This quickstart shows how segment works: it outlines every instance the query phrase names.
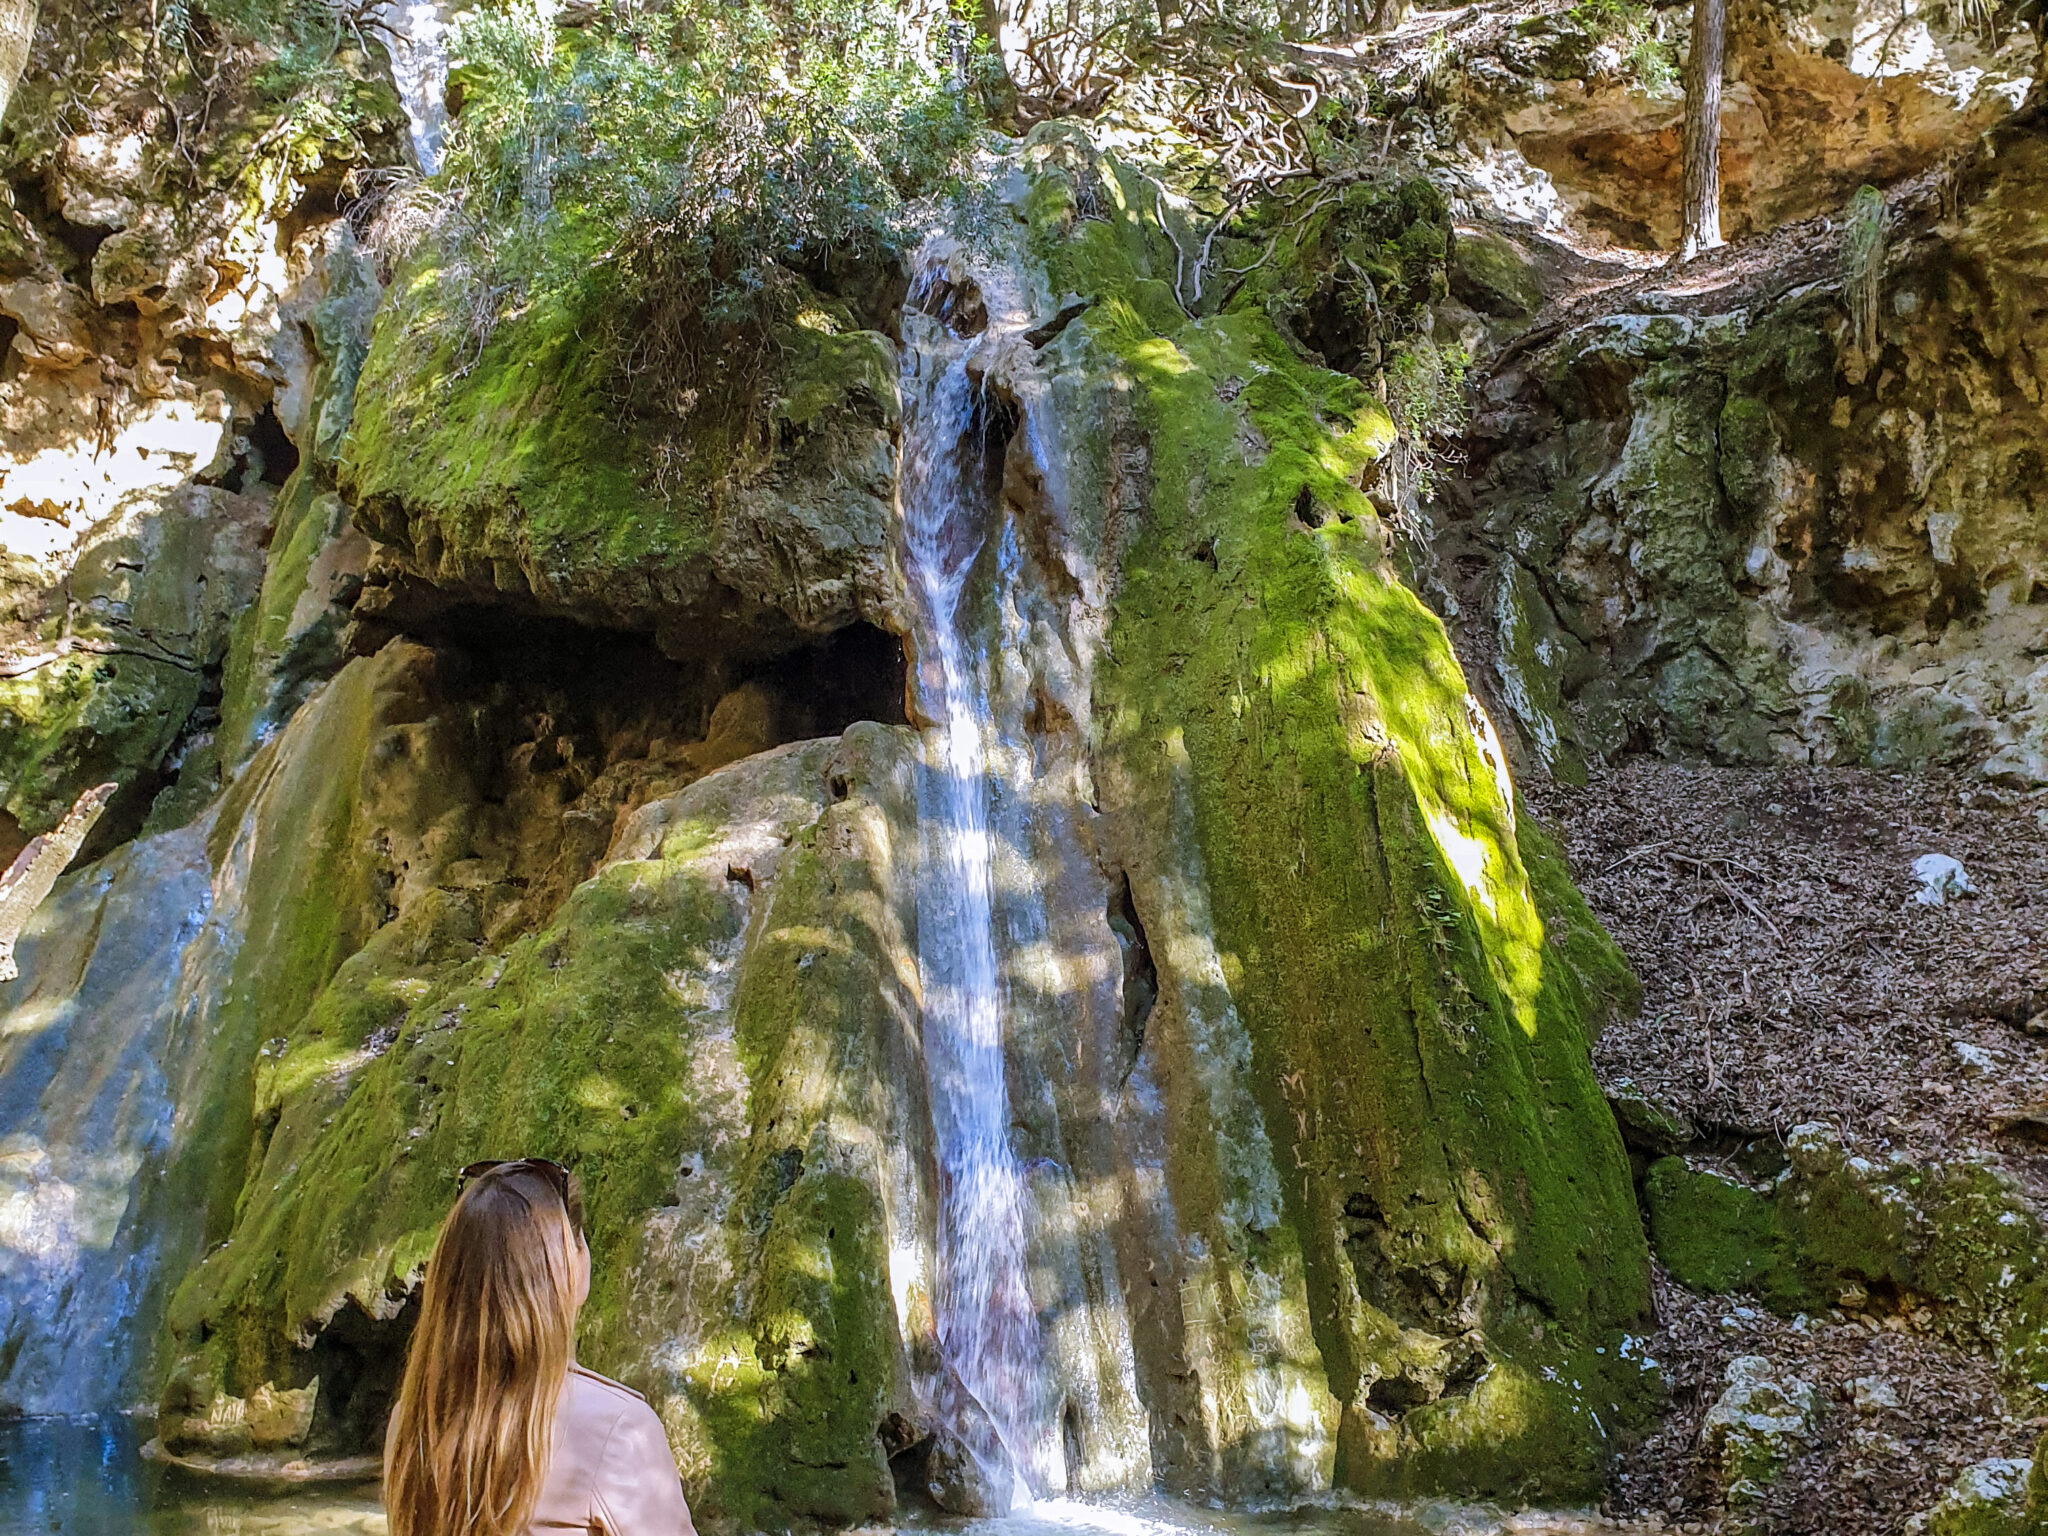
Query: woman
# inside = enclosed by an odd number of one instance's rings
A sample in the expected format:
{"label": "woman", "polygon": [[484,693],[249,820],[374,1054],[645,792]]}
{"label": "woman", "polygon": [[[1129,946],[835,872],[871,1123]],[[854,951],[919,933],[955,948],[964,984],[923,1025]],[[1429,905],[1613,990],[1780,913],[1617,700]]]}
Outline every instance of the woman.
{"label": "woman", "polygon": [[576,1317],[590,1290],[590,1253],[583,1234],[580,1188],[567,1169],[541,1159],[473,1164],[461,1172],[457,1201],[442,1226],[426,1274],[422,1306],[386,1440],[383,1487],[391,1536],[535,1536],[551,1532],[602,1532],[606,1536],[695,1536],[661,1422],[638,1393],[578,1366],[572,1357]]}

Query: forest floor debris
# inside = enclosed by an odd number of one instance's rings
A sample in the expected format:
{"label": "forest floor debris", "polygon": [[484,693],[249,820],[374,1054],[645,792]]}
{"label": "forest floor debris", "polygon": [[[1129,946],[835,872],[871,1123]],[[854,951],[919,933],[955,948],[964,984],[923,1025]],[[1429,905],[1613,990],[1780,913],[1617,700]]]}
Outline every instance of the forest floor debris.
{"label": "forest floor debris", "polygon": [[1674,1525],[1715,1519],[1721,1490],[1702,1447],[1706,1417],[1722,1391],[1731,1361],[1760,1355],[1781,1375],[1813,1384],[1818,1404],[1810,1431],[1745,1516],[1754,1528],[1796,1536],[1890,1536],[1937,1500],[1964,1469],[1988,1457],[2030,1458],[2042,1426],[2010,1414],[1991,1361],[1922,1330],[1909,1314],[1878,1312],[1786,1320],[1741,1297],[1708,1297],[1678,1287],[1659,1272],[1655,1287],[1660,1326],[1651,1346],[1670,1386],[1670,1412],[1656,1432],[1626,1455],[1613,1480],[1612,1509],[1625,1516],[1661,1515]]}
{"label": "forest floor debris", "polygon": [[[2048,837],[2048,803],[1976,782],[1845,769],[1706,769],[1642,759],[1596,773],[1586,789],[1536,785],[1531,800],[1562,825],[1573,870],[1593,909],[1626,952],[1645,988],[1641,1014],[1609,1026],[1595,1048],[1596,1069],[1611,1089],[1621,1078],[1707,1132],[1781,1135],[1804,1121],[1829,1121],[1858,1146],[1931,1160],[1968,1155],[1997,1157],[2037,1196],[2048,1187],[2048,1156],[2031,1133],[2048,1113]],[[1977,890],[1935,906],[1918,902],[1914,860],[1932,852],[1959,860]]]}
{"label": "forest floor debris", "polygon": [[[1610,1091],[1625,1083],[1693,1124],[1704,1143],[1784,1135],[1802,1122],[1828,1122],[1851,1147],[1930,1162],[1973,1158],[1997,1165],[2039,1204],[2048,1190],[2048,801],[1966,778],[1839,769],[1703,767],[1642,758],[1596,771],[1585,788],[1531,783],[1530,802],[1561,829],[1579,887],[1629,957],[1645,989],[1641,1013],[1608,1026],[1595,1048],[1596,1069]],[[1701,1431],[1733,1360],[1750,1355],[1818,1388],[1814,1428],[1745,1516],[1753,1528],[1810,1536],[1889,1536],[1932,1505],[1964,1469],[1988,1457],[2030,1457],[2046,1422],[2025,1418],[2001,1391],[1992,1360],[1939,1337],[1925,1317],[1879,1304],[1796,1320],[1773,1316],[1750,1297],[1698,1295],[1658,1271],[1652,1347],[1671,1389],[1669,1417],[1618,1468],[1611,1507],[1615,1515],[1714,1528],[1722,1494]],[[1923,904],[1915,861],[1934,853],[1960,863],[1974,891]]]}

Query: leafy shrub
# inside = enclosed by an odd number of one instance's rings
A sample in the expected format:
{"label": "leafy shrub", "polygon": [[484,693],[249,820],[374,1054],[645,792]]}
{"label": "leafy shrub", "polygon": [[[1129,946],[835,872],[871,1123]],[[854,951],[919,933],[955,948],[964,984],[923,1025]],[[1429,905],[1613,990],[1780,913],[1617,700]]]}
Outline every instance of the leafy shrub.
{"label": "leafy shrub", "polygon": [[1566,13],[1568,20],[1599,44],[1610,44],[1620,53],[1623,73],[1652,95],[1663,95],[1678,88],[1679,73],[1675,49],[1658,35],[1655,15],[1647,6],[1628,0],[1581,0]]}
{"label": "leafy shrub", "polygon": [[824,250],[844,261],[875,257],[906,236],[921,202],[956,182],[979,125],[969,91],[899,12],[876,0],[800,0],[777,7],[751,0],[632,12],[593,27],[563,30],[531,0],[470,17],[455,32],[451,86],[460,99],[446,147],[431,227],[466,267],[479,299],[472,312],[485,331],[503,311],[544,297],[588,306],[613,324],[630,352],[667,357],[720,332],[756,331],[800,290],[792,272]]}

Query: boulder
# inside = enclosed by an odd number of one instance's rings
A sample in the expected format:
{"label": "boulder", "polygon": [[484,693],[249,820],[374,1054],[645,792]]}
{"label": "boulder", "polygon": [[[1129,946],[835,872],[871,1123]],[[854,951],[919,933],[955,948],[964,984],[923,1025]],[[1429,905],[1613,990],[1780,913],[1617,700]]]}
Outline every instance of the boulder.
{"label": "boulder", "polygon": [[2044,1526],[2030,1508],[2028,1482],[2034,1463],[2024,1459],[1990,1458],[1966,1468],[1935,1505],[1909,1520],[1906,1527],[1911,1536],[2037,1536]]}
{"label": "boulder", "polygon": [[1733,1511],[1756,1504],[1813,1431],[1817,1395],[1812,1384],[1780,1371],[1764,1356],[1743,1356],[1731,1361],[1724,1374],[1723,1389],[1703,1419],[1701,1433],[1704,1454],[1714,1468],[1726,1502]]}

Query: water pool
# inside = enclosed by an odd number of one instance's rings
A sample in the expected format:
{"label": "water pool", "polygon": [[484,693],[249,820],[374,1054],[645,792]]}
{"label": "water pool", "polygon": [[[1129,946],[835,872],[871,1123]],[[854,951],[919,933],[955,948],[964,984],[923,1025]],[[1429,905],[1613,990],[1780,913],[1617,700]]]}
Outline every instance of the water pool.
{"label": "water pool", "polygon": [[[142,1426],[123,1417],[94,1420],[19,1420],[0,1423],[0,1536],[386,1536],[374,1484],[242,1485],[202,1479],[142,1458]],[[1399,1511],[1324,1503],[1268,1512],[1222,1511],[1155,1497],[1113,1505],[1053,1500],[1000,1520],[913,1521],[900,1528],[902,1536],[1501,1536],[1521,1532],[1577,1532],[1596,1524],[1579,1515],[1514,1516],[1486,1508],[1444,1504]],[[857,1536],[882,1536],[870,1527]]]}
{"label": "water pool", "polygon": [[0,1536],[315,1536],[384,1536],[386,1528],[373,1484],[244,1486],[206,1480],[144,1460],[140,1449],[146,1436],[138,1424],[120,1416],[93,1421],[27,1420],[0,1423]]}

